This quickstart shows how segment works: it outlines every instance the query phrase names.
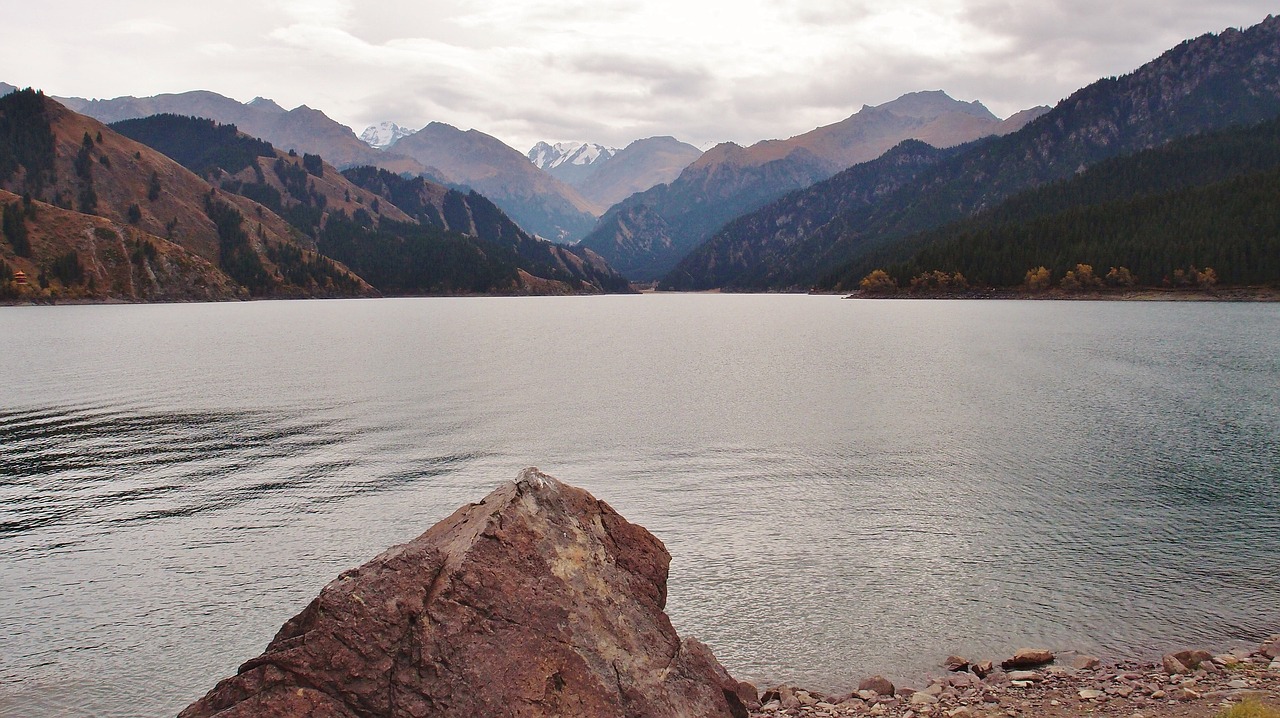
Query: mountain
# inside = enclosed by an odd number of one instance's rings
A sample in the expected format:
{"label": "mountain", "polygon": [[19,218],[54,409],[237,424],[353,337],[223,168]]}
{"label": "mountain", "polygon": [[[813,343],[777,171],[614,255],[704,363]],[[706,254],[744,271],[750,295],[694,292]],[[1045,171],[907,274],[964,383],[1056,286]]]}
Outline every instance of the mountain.
{"label": "mountain", "polygon": [[594,169],[604,164],[617,153],[617,149],[593,143],[574,142],[550,144],[545,142],[538,142],[527,154],[530,161],[536,166],[568,185],[578,187],[581,180],[590,175]]}
{"label": "mountain", "polygon": [[523,228],[540,236],[564,243],[570,243],[582,237],[594,223],[598,208],[573,189],[536,167],[527,157],[493,137],[474,129],[465,131],[444,123],[432,122],[414,134],[401,139],[391,146],[391,150],[412,158],[424,166],[436,168],[440,178],[451,184],[475,189],[498,205]]}
{"label": "mountain", "polygon": [[310,248],[315,249],[315,238],[325,223],[326,215],[354,216],[363,208],[377,220],[411,221],[410,217],[392,204],[374,204],[376,196],[357,187],[319,156],[278,150],[268,142],[241,134],[234,125],[221,125],[211,120],[164,114],[112,123],[111,128],[168,156],[223,190],[249,198],[278,214],[298,232],[297,239]]}
{"label": "mountain", "polygon": [[610,207],[632,195],[675,180],[683,169],[702,156],[702,150],[669,136],[659,136],[634,141],[614,155],[608,162],[598,164],[590,174],[575,187],[589,200],[601,206]]}
{"label": "mountain", "polygon": [[634,194],[674,180],[684,168],[701,156],[701,150],[667,135],[637,140],[620,150],[589,143],[537,143],[527,155],[535,165],[574,188],[586,199],[601,207],[609,207]]}
{"label": "mountain", "polygon": [[348,169],[344,173],[355,185],[393,203],[420,224],[469,235],[494,245],[511,249],[521,258],[520,267],[530,277],[562,284],[567,290],[580,291],[591,289],[607,292],[631,292],[629,283],[598,255],[584,248],[564,246],[530,235],[509,218],[492,202],[474,191],[466,193],[430,182],[421,177],[408,179],[378,168],[365,167]]}
{"label": "mountain", "polygon": [[583,242],[632,279],[649,280],[661,277],[729,220],[756,209],[788,193],[832,176],[841,169],[876,158],[905,139],[920,139],[936,147],[949,147],[985,136],[1016,131],[1041,110],[1026,111],[1003,122],[979,103],[956,101],[940,91],[911,93],[877,107],[866,106],[846,120],[785,140],[767,140],[745,148],[729,142],[715,146],[683,170],[673,182],[630,197],[610,208]]}
{"label": "mountain", "polygon": [[560,247],[528,235],[484,197],[446,188],[419,177],[411,180],[379,168],[365,167],[339,172],[317,155],[288,153],[212,121],[170,114],[117,122],[113,127],[163,152],[215,183],[221,190],[256,201],[288,222],[300,243],[345,264],[384,294],[555,293],[630,291],[626,281],[600,259],[584,251]]}
{"label": "mountain", "polygon": [[258,97],[246,104],[210,91],[192,91],[176,94],[163,94],[151,97],[123,97],[101,100],[89,100],[81,98],[55,98],[74,111],[108,123],[160,114],[169,114],[207,118],[223,124],[233,124],[246,134],[263,139],[282,149],[321,155],[338,167],[372,164],[397,172],[419,173],[427,169],[403,156],[381,152],[362,142],[351,129],[329,118],[322,112],[303,105],[288,111],[271,100]]}
{"label": "mountain", "polygon": [[674,179],[681,170],[701,154],[696,148],[667,137],[655,137],[636,141],[623,150],[592,143],[537,143],[528,153],[528,157],[536,166],[577,190],[589,201],[601,207],[611,206],[634,193]]}
{"label": "mountain", "polygon": [[414,130],[402,127],[392,122],[384,122],[371,126],[364,130],[359,139],[375,149],[385,149],[400,139],[413,134]]}
{"label": "mountain", "polygon": [[[1028,269],[1044,266],[1055,279],[1083,263],[1100,269],[1123,266],[1127,283],[1158,285],[1192,273],[1190,267],[1213,268],[1219,281],[1229,285],[1280,284],[1280,121],[1279,117],[1261,124],[1190,136],[1156,148],[1098,162],[1083,173],[1016,194],[991,209],[896,242],[892,254],[909,258],[884,265],[895,278],[906,279],[944,268],[947,273],[961,272],[971,284],[1009,288],[1023,284]],[[845,272],[841,287],[856,288],[855,271],[865,269],[858,279],[880,266],[873,254]]]}
{"label": "mountain", "polygon": [[211,262],[166,239],[97,216],[82,214],[0,189],[0,221],[6,229],[0,239],[0,301],[23,299],[105,299],[135,301],[210,301],[235,299],[243,296],[243,289]]}
{"label": "mountain", "polygon": [[[819,184],[792,193],[779,200],[731,221],[717,232],[713,238],[683,259],[661,282],[660,288],[686,290],[723,286],[734,287],[768,286],[768,276],[793,270],[792,246],[815,230],[815,225],[846,212],[872,205],[916,180],[922,172],[958,154],[958,148],[939,149],[918,140],[906,140],[878,158],[852,167]],[[726,250],[740,253],[726,258]],[[768,241],[757,241],[757,237],[766,236]]]}
{"label": "mountain", "polygon": [[245,197],[225,193],[166,156],[34,91],[24,90],[0,97],[0,188],[24,199],[5,208],[5,244],[0,244],[0,256],[6,264],[41,280],[31,287],[32,296],[127,299],[215,299],[260,297],[366,296],[376,294],[370,286],[343,266],[298,243],[289,224],[268,208]]}
{"label": "mountain", "polygon": [[[794,288],[848,286],[847,270],[874,253],[883,254],[895,241],[996,205],[1018,191],[1071,176],[1100,161],[1164,144],[1172,139],[1239,124],[1257,123],[1280,114],[1280,20],[1272,18],[1244,31],[1232,29],[1182,43],[1129,75],[1101,80],[1078,91],[1013,134],[976,141],[956,155],[922,171],[910,182],[880,186],[881,176],[874,172],[839,175],[735,221],[683,260],[663,284],[673,288]],[[842,201],[851,194],[871,199],[857,202]]]}
{"label": "mountain", "polygon": [[0,97],[7,95],[20,89],[16,87],[0,81]]}

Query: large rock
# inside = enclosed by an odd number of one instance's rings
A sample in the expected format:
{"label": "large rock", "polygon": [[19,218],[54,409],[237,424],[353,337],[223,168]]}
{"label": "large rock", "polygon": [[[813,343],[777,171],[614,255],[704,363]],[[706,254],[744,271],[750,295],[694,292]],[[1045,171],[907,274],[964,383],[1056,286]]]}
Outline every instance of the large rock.
{"label": "large rock", "polygon": [[628,522],[601,500],[531,468],[478,503],[463,507],[408,544],[392,548],[361,567],[342,573],[301,613],[286,623],[265,651],[180,714],[182,718],[270,716],[330,716],[336,718],[382,716],[474,717],[627,716],[678,717],[745,716],[756,691],[731,679],[704,644],[678,636],[664,612],[669,555],[657,537]]}

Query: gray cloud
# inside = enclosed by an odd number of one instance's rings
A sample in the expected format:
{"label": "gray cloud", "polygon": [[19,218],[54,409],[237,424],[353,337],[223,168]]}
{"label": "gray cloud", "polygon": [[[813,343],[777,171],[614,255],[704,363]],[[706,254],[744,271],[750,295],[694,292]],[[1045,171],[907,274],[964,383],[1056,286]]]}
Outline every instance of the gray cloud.
{"label": "gray cloud", "polygon": [[621,146],[639,137],[667,133],[695,143],[730,140],[742,143],[797,134],[913,90],[942,89],[962,100],[978,99],[1002,116],[1036,104],[1052,104],[1094,79],[1129,72],[1179,41],[1229,27],[1255,24],[1273,9],[1271,0],[1169,0],[1158,6],[1139,0],[783,0],[742,3],[600,0],[434,0],[429,3],[388,0],[373,6],[345,0],[224,0],[215,11],[191,4],[133,0],[112,3],[110,20],[84,0],[20,5],[6,12],[6,41],[0,48],[1,81],[44,88],[54,94],[102,97],[209,89],[244,101],[260,94],[289,107],[305,103],[358,130],[383,119],[420,127],[433,119],[488,132],[523,150],[537,140],[590,140]]}

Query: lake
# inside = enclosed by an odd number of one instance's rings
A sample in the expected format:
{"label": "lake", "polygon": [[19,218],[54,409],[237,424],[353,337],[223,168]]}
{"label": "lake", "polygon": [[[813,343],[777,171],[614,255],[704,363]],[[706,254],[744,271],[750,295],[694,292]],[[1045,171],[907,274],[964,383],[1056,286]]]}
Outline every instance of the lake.
{"label": "lake", "polygon": [[786,681],[820,689],[848,689],[873,671],[918,683],[950,653],[997,659],[1025,644],[1131,659],[1187,646],[1226,647],[1280,630],[1280,306],[1273,304],[1004,301],[864,301],[793,295],[647,295],[597,297],[420,299],[0,308],[0,716],[161,716],[175,714],[264,648],[277,629],[340,572],[402,542],[531,465],[589,490],[662,539],[672,554],[668,610],[679,632],[705,640],[734,676],[767,684]]}

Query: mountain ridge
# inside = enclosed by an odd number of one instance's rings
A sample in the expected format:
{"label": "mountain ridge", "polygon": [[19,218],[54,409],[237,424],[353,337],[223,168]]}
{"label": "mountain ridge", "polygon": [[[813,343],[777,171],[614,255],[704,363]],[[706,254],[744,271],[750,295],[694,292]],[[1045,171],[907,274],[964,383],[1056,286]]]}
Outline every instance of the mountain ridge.
{"label": "mountain ridge", "polygon": [[[172,159],[34,91],[24,90],[0,98],[0,125],[7,125],[3,141],[18,137],[18,142],[0,150],[0,156],[17,150],[16,162],[0,162],[0,188],[23,197],[35,211],[24,216],[22,226],[45,237],[45,243],[26,254],[9,236],[4,258],[19,266],[29,264],[42,276],[59,266],[82,268],[62,274],[62,281],[39,288],[84,297],[132,299],[169,298],[223,299],[256,297],[371,296],[377,292],[347,268],[298,243],[290,225],[273,212],[251,199],[223,192]],[[47,232],[47,222],[57,223],[62,229]]]}
{"label": "mountain ridge", "polygon": [[723,142],[704,153],[661,190],[654,188],[628,198],[609,209],[582,243],[606,257],[612,265],[636,281],[659,279],[673,268],[680,260],[733,218],[756,209],[790,192],[826,179],[845,167],[878,157],[904,139],[921,139],[936,146],[951,146],[998,132],[1013,131],[1036,115],[1035,109],[1021,113],[1007,125],[978,102],[960,102],[939,91],[912,92],[877,107],[865,106],[851,117],[784,140],[765,140],[747,147]]}
{"label": "mountain ridge", "polygon": [[[843,275],[841,267],[900,238],[989,207],[1021,189],[1068,176],[1100,160],[1162,144],[1171,139],[1232,124],[1260,121],[1280,112],[1280,21],[1273,16],[1246,30],[1230,29],[1183,42],[1128,75],[1103,79],[1082,88],[1016,132],[973,143],[966,151],[922,172],[915,183],[878,196],[874,202],[844,208],[820,195],[848,192],[835,177],[737,220],[732,231],[721,232],[683,260],[664,286],[688,288],[807,288],[823,276]],[[805,211],[806,205],[837,207],[835,214],[821,215]]]}
{"label": "mountain ridge", "polygon": [[[526,234],[486,198],[415,180],[439,201],[429,209],[440,221],[422,224],[379,193],[356,185],[320,156],[282,150],[210,120],[168,114],[122,121],[117,131],[31,90],[0,98],[0,189],[5,190],[4,237],[0,244],[0,292],[5,298],[88,299],[226,299],[263,297],[372,296],[380,293],[361,276],[377,277],[383,290],[401,294],[630,292],[630,287],[602,259],[586,251],[560,247]],[[14,270],[39,279],[39,289],[18,285]],[[409,182],[386,170],[366,168],[397,181]]]}
{"label": "mountain ridge", "polygon": [[[1280,125],[1279,117],[1260,124],[1189,136],[1155,148],[1103,160],[1082,173],[1015,194],[991,209],[904,239],[893,253],[910,255],[907,260],[883,264],[892,276],[905,279],[945,267],[948,273],[960,272],[972,285],[1008,288],[1025,284],[1026,271],[1045,266],[1045,281],[1062,277],[1082,262],[1097,267],[1099,277],[1107,267],[1124,267],[1124,285],[1159,286],[1165,281],[1176,287],[1179,269],[1189,276],[1192,267],[1212,268],[1219,282],[1236,286],[1280,282]],[[872,255],[860,261],[863,277],[883,258]],[[853,267],[837,289],[857,287]]]}
{"label": "mountain ridge", "polygon": [[599,208],[572,188],[533,165],[526,156],[492,136],[475,129],[465,131],[439,121],[430,123],[413,134],[397,141],[391,148],[427,166],[436,168],[448,183],[474,189],[497,203],[525,229],[545,238],[569,244],[581,237],[594,222]]}
{"label": "mountain ridge", "polygon": [[225,124],[233,124],[248,135],[263,138],[279,148],[322,155],[338,167],[372,164],[398,172],[419,173],[427,169],[404,157],[380,152],[361,141],[350,128],[305,104],[288,111],[273,101],[258,96],[247,104],[205,89],[179,93],[168,93],[143,98],[128,96],[109,99],[55,98],[73,111],[93,117],[107,124],[159,114],[171,114],[206,118]]}

